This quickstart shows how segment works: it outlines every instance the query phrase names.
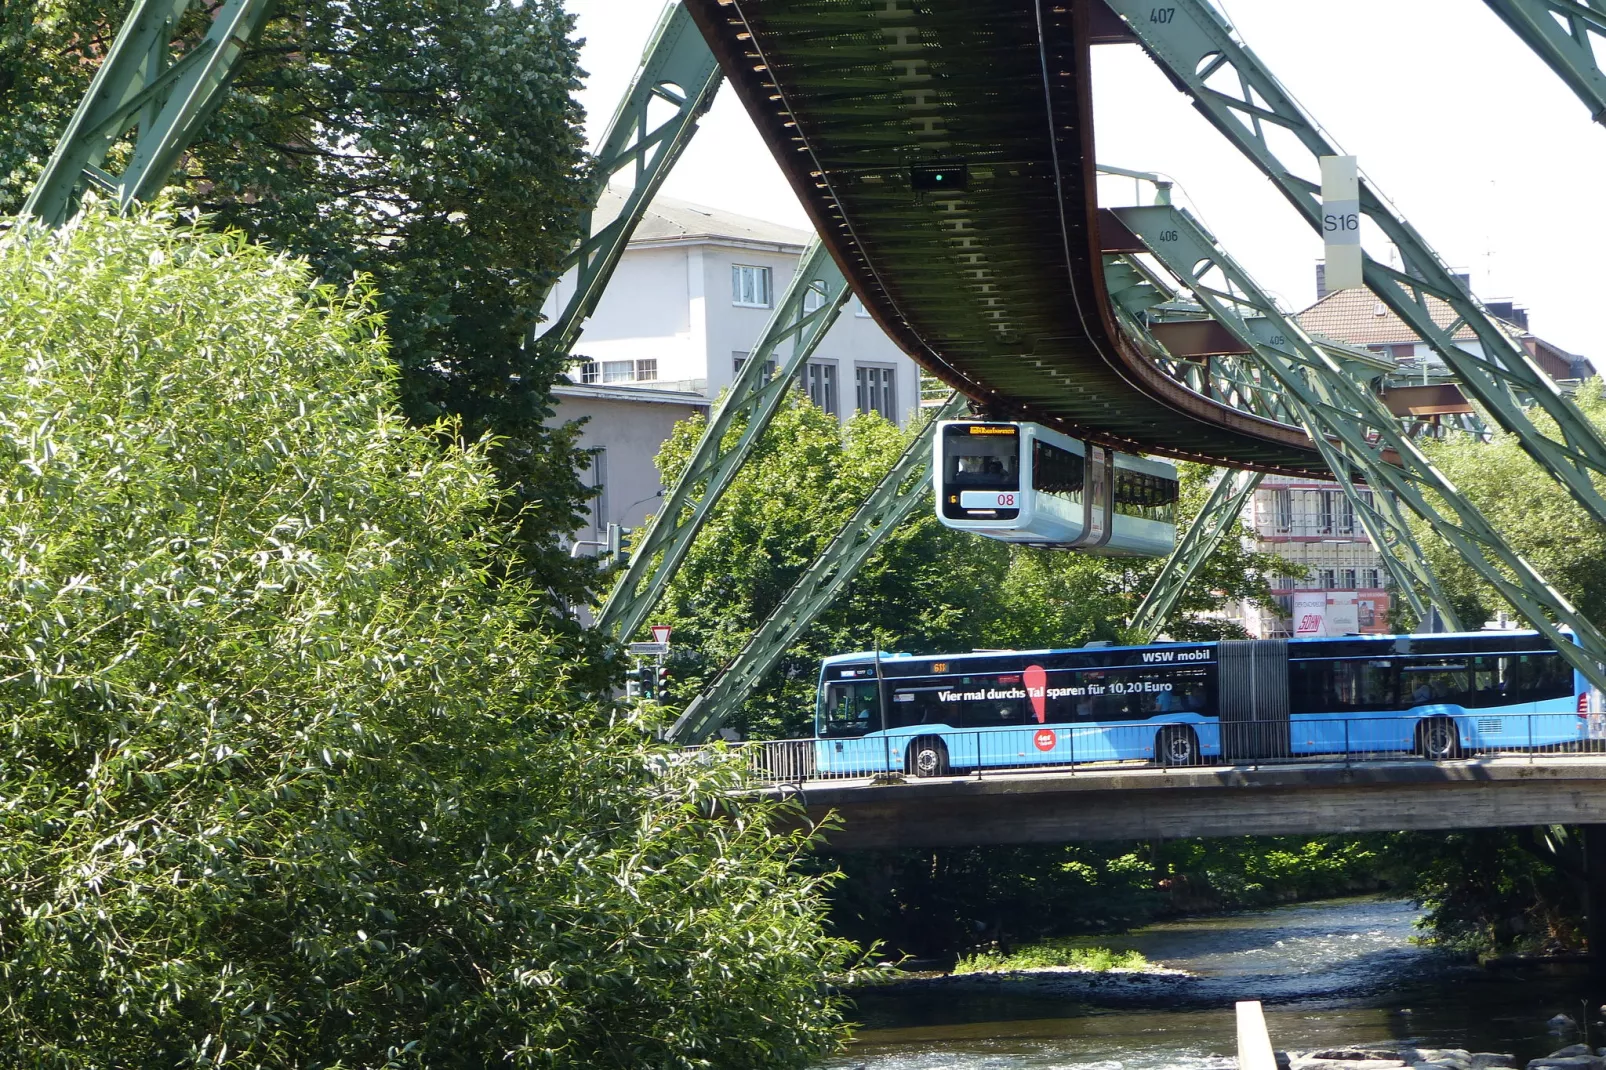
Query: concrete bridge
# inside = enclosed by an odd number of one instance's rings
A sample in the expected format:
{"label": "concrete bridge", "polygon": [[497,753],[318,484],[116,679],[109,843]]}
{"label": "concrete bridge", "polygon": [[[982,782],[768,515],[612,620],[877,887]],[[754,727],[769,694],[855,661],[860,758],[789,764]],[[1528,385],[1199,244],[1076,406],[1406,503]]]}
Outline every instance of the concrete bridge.
{"label": "concrete bridge", "polygon": [[774,794],[800,799],[811,822],[835,812],[842,824],[826,838],[833,850],[1249,835],[1311,834],[1569,824],[1606,825],[1606,755],[1573,754],[1444,762],[1408,761],[1156,769],[1119,768],[907,780],[901,782],[821,781],[775,787]]}

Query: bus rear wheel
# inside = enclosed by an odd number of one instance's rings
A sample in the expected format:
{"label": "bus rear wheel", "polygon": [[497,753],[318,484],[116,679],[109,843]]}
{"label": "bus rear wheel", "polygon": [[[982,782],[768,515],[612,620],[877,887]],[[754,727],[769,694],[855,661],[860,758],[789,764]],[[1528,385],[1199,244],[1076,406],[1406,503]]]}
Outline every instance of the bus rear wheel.
{"label": "bus rear wheel", "polygon": [[922,737],[911,744],[906,759],[906,769],[921,777],[935,777],[946,776],[950,774],[949,756],[945,745],[942,740],[934,737]]}
{"label": "bus rear wheel", "polygon": [[1199,744],[1196,735],[1192,729],[1186,726],[1171,725],[1164,727],[1157,733],[1155,753],[1160,764],[1167,766],[1188,766],[1200,764]]}
{"label": "bus rear wheel", "polygon": [[1422,722],[1417,729],[1418,753],[1424,758],[1435,761],[1458,759],[1462,753],[1457,729],[1454,721],[1444,717],[1435,717]]}

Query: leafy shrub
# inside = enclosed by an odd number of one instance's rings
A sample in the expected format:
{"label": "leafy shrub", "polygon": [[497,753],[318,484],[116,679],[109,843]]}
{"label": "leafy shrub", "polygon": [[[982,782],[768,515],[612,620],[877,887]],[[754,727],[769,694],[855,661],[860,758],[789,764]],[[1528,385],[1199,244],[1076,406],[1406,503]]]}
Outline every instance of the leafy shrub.
{"label": "leafy shrub", "polygon": [[0,1063],[41,1067],[492,1067],[800,1066],[836,1041],[841,1009],[816,983],[843,955],[818,926],[820,881],[795,875],[801,835],[771,835],[769,808],[729,800],[737,775],[724,764],[664,764],[646,729],[579,697],[520,584],[495,581],[510,534],[484,521],[499,494],[482,451],[408,426],[397,414],[380,323],[365,294],[310,288],[307,268],[231,237],[93,211],[55,235],[20,229],[0,240],[0,883]]}

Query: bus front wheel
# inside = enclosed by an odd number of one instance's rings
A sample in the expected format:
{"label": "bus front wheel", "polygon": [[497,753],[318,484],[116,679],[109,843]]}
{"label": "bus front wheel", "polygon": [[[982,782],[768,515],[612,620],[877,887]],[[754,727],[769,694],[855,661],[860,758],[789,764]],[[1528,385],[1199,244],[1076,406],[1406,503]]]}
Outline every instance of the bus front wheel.
{"label": "bus front wheel", "polygon": [[1193,730],[1186,726],[1173,725],[1162,728],[1156,737],[1156,755],[1161,765],[1169,766],[1189,766],[1199,764],[1200,758],[1198,740]]}
{"label": "bus front wheel", "polygon": [[1421,723],[1417,730],[1418,753],[1425,759],[1436,761],[1457,759],[1461,756],[1461,747],[1455,722],[1446,717],[1434,717]]}
{"label": "bus front wheel", "polygon": [[945,745],[940,739],[929,737],[918,739],[910,746],[906,760],[906,768],[919,777],[934,777],[950,775],[949,756]]}

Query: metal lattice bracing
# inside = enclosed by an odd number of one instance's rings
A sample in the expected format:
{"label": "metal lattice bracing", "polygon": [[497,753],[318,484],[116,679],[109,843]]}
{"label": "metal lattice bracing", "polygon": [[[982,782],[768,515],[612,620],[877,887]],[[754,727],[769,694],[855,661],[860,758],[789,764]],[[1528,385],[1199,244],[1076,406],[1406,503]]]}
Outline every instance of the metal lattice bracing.
{"label": "metal lattice bracing", "polygon": [[1130,619],[1130,627],[1140,636],[1135,641],[1144,642],[1152,640],[1163,628],[1184,589],[1219,546],[1222,540],[1238,532],[1240,513],[1252,497],[1262,478],[1260,473],[1223,471],[1209,496]]}
{"label": "metal lattice bracing", "polygon": [[1381,501],[1389,493],[1418,515],[1597,687],[1606,687],[1606,637],[1507,543],[1481,513],[1434,467],[1379,400],[1344,374],[1336,362],[1318,348],[1293,319],[1275,311],[1275,305],[1186,211],[1164,207],[1116,209],[1125,224],[1146,243],[1155,258],[1183,283],[1219,322],[1248,337],[1247,314],[1265,314],[1277,320],[1284,336],[1283,345],[1260,344],[1255,349],[1269,372],[1279,380],[1315,440],[1329,444],[1353,470],[1363,473]]}
{"label": "metal lattice bracing", "polygon": [[[668,732],[671,739],[687,745],[707,740],[780,660],[782,656],[838,594],[887,536],[923,505],[930,506],[932,436],[928,429],[915,433],[906,449],[859,509],[797,581],[732,662],[690,704]],[[965,399],[956,393],[934,411],[930,423],[958,416],[965,409]]]}
{"label": "metal lattice bracing", "polygon": [[[1363,179],[1360,186],[1360,208],[1399,250],[1406,268],[1398,271],[1366,258],[1364,272],[1366,285],[1442,358],[1463,386],[1551,477],[1561,483],[1596,519],[1606,523],[1606,500],[1592,482],[1591,473],[1606,473],[1606,441],[1533,360],[1470,295],[1423,238]],[[1255,56],[1238,41],[1222,17],[1203,0],[1175,0],[1159,10],[1145,0],[1104,0],[1134,33],[1148,54],[1192,100],[1196,108],[1270,178],[1319,234],[1321,227],[1320,186],[1316,179],[1319,157],[1342,154]],[[1305,151],[1301,159],[1281,159],[1271,146],[1273,133],[1289,135]],[[1519,394],[1555,422],[1559,438],[1545,434],[1526,410]],[[1481,357],[1457,346],[1452,339],[1463,326],[1475,333],[1482,351]],[[1441,326],[1433,314],[1448,308],[1451,322]]]}
{"label": "metal lattice bracing", "polygon": [[[656,193],[695,132],[699,120],[709,107],[722,79],[721,70],[682,3],[672,0],[666,5],[633,80],[616,111],[596,155],[594,189],[582,221],[586,236],[565,262],[564,270],[575,270],[575,290],[546,325],[540,337],[565,353],[571,349],[596,306],[629,240]],[[628,173],[630,186],[618,215],[600,226],[593,220],[598,200],[612,178]]]}
{"label": "metal lattice bracing", "polygon": [[1485,0],[1489,7],[1538,54],[1583,102],[1595,121],[1606,124],[1606,73],[1602,69],[1602,60],[1606,55],[1606,0]]}
{"label": "metal lattice bracing", "polygon": [[[787,290],[730,389],[712,415],[687,466],[664,496],[663,505],[632,549],[630,563],[598,615],[599,626],[626,641],[643,624],[704,523],[780,408],[787,391],[839,314],[850,293],[839,270],[816,239],[805,252]],[[727,446],[726,439],[739,427],[737,441]]]}
{"label": "metal lattice bracing", "polygon": [[[245,49],[266,16],[271,0],[228,0],[219,7],[204,38],[175,59],[170,46],[190,0],[137,0],[24,206],[22,214],[54,227],[65,223],[75,211],[84,186],[92,186],[116,199],[120,209],[151,198],[164,187],[184,150],[223,99]],[[108,150],[138,126],[133,152],[120,176],[101,168]]]}

